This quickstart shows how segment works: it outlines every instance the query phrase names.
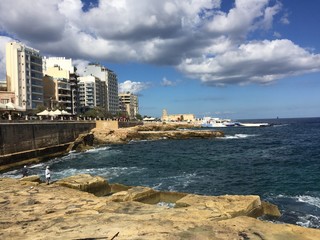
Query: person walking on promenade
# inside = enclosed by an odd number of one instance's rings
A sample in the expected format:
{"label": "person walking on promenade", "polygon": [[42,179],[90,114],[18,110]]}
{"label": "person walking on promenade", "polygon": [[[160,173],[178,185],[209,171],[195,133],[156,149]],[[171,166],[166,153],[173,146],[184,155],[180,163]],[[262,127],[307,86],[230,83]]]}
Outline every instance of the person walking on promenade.
{"label": "person walking on promenade", "polygon": [[45,172],[45,176],[47,185],[51,184],[50,183],[50,180],[51,176],[49,166],[47,166]]}
{"label": "person walking on promenade", "polygon": [[22,177],[24,177],[28,176],[28,171],[27,166],[23,166],[25,167],[22,169]]}

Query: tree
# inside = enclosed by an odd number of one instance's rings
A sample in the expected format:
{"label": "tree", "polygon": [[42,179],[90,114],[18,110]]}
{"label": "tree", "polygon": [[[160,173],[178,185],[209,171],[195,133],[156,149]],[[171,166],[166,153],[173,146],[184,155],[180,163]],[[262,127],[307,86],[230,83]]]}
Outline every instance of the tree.
{"label": "tree", "polygon": [[136,114],[136,119],[141,120],[143,119],[141,115],[140,114]]}
{"label": "tree", "polygon": [[90,109],[84,113],[84,116],[94,118],[104,118],[108,116],[108,113],[105,108],[99,107],[95,107]]}

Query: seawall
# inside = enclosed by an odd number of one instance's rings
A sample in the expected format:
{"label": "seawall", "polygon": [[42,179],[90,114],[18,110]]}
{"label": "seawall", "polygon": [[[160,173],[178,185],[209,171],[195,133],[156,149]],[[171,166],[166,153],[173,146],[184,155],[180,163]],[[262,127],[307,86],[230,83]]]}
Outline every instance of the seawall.
{"label": "seawall", "polygon": [[0,123],[0,171],[5,169],[24,164],[27,162],[38,162],[44,157],[51,157],[55,155],[63,153],[74,140],[82,133],[87,133],[96,127],[96,123],[92,121],[90,122],[41,122],[19,123]]}

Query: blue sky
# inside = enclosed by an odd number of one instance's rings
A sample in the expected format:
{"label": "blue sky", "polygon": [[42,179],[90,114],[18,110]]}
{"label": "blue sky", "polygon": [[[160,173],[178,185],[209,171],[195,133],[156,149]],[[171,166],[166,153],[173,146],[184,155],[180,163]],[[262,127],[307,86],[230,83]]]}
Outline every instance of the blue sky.
{"label": "blue sky", "polygon": [[235,119],[289,117],[320,117],[320,33],[318,25],[320,21],[320,1],[316,0],[301,1],[297,0],[167,0],[160,1],[156,0],[35,0],[31,2],[22,0],[1,0],[0,5],[0,79],[5,79],[5,43],[14,40],[20,41],[41,51],[44,56],[62,56],[73,59],[81,74],[87,62],[99,62],[117,73],[120,87],[123,91],[131,91],[139,95],[140,113],[144,115],[159,117],[165,107],[170,114],[194,113],[198,117],[208,116],[225,117]]}

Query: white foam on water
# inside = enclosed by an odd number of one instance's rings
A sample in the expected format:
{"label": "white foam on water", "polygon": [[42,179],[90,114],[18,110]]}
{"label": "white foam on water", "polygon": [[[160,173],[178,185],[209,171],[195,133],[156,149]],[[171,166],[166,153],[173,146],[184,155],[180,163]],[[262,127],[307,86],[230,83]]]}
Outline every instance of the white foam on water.
{"label": "white foam on water", "polygon": [[309,214],[305,215],[307,216],[299,216],[299,221],[296,222],[296,224],[304,227],[313,228],[319,228],[320,226],[320,218],[316,216]]}
{"label": "white foam on water", "polygon": [[38,168],[42,168],[45,164],[46,163],[38,163],[40,164],[35,164],[28,167],[31,169]]}
{"label": "white foam on water", "polygon": [[73,168],[67,169],[54,173],[53,172],[53,177],[55,173],[57,178],[63,178],[79,174],[89,174],[95,176],[99,176],[103,177],[108,180],[112,178],[117,177],[124,175],[128,175],[136,173],[140,173],[145,170],[143,169],[145,168],[129,167],[109,167],[111,168],[105,167],[107,168],[93,168],[79,169]]}
{"label": "white foam on water", "polygon": [[162,178],[163,180],[164,185],[168,184],[171,186],[168,186],[169,191],[176,191],[177,189],[186,188],[191,184],[198,181],[198,177],[196,173],[181,173],[183,174],[168,177]]}
{"label": "white foam on water", "polygon": [[158,201],[157,206],[167,208],[174,208],[175,207],[175,203],[161,202],[159,202]]}
{"label": "white foam on water", "polygon": [[107,146],[106,147],[102,147],[90,149],[85,152],[91,153],[94,152],[98,152],[108,150],[112,147]]}
{"label": "white foam on water", "polygon": [[156,190],[160,189],[160,188],[163,184],[164,183],[159,183],[153,186],[151,187]]}
{"label": "white foam on water", "polygon": [[318,197],[314,197],[306,195],[301,195],[303,196],[297,196],[296,198],[298,202],[302,202],[306,203],[310,205],[316,206],[316,207],[320,208],[320,198]]}
{"label": "white foam on water", "polygon": [[284,127],[290,125],[288,124],[276,124],[271,127]]}
{"label": "white foam on water", "polygon": [[227,135],[224,137],[218,137],[221,139],[243,139],[251,137],[254,137],[258,135],[255,134],[237,134],[233,135]]}
{"label": "white foam on water", "polygon": [[19,170],[11,170],[13,171],[6,172],[2,174],[0,174],[0,177],[7,178],[21,178],[22,176],[22,174],[19,174]]}

